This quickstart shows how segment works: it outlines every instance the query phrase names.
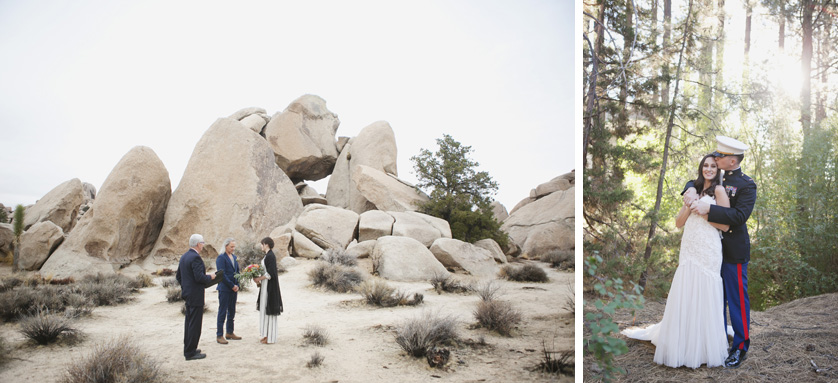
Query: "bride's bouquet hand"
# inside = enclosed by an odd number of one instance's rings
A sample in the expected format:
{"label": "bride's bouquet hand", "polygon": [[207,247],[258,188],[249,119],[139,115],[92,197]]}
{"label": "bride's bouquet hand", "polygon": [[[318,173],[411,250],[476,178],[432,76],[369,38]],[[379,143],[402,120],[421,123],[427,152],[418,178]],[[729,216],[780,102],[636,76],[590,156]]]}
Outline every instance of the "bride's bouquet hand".
{"label": "bride's bouquet hand", "polygon": [[[260,265],[256,264],[252,264],[244,268],[241,272],[234,275],[234,277],[238,280],[240,284],[246,284],[255,278],[261,277],[265,272],[264,268]],[[260,286],[260,282],[256,280],[257,286]]]}

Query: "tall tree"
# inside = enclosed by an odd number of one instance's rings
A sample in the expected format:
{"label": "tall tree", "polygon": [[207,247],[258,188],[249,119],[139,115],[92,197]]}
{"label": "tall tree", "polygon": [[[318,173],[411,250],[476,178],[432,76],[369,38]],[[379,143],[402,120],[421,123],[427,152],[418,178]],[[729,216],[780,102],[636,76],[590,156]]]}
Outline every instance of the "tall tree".
{"label": "tall tree", "polygon": [[430,189],[430,200],[420,206],[421,212],[444,219],[448,221],[454,238],[469,242],[473,242],[491,237],[503,247],[507,246],[507,237],[500,229],[500,225],[495,219],[491,207],[492,197],[496,192],[499,185],[484,171],[476,171],[480,164],[468,157],[473,151],[471,147],[463,145],[455,140],[449,135],[445,134],[442,139],[437,139],[438,149],[435,153],[423,148],[419,154],[410,158],[417,176],[419,187]]}
{"label": "tall tree", "polygon": [[665,140],[663,148],[663,156],[656,194],[654,211],[651,218],[651,222],[643,259],[646,266],[640,277],[638,285],[645,290],[649,269],[649,261],[652,251],[652,245],[658,224],[658,216],[660,212],[664,181],[666,173],[670,142],[674,125],[681,72],[686,46],[689,39],[692,13],[693,1],[690,0],[687,13],[686,20],[678,62],[676,69],[676,77],[673,102],[671,103],[668,122],[666,128]]}

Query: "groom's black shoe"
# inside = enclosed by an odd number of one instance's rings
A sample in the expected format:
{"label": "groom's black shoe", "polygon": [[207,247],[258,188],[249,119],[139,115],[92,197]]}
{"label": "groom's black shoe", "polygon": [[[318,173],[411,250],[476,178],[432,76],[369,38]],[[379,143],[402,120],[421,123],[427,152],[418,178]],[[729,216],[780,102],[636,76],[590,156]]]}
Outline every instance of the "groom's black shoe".
{"label": "groom's black shoe", "polygon": [[741,364],[746,358],[747,351],[738,349],[731,351],[728,357],[725,361],[725,368],[738,368]]}

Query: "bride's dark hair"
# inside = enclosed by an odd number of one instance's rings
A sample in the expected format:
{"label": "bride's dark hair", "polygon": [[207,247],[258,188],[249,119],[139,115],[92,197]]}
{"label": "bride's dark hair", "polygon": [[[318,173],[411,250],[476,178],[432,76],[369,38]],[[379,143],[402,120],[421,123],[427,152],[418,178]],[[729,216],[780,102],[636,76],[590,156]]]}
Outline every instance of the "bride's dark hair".
{"label": "bride's dark hair", "polygon": [[[704,156],[701,160],[699,164],[698,171],[698,176],[694,183],[695,188],[699,193],[699,195],[704,194],[711,196],[715,196],[715,188],[719,183],[719,173],[721,170],[717,168],[717,175],[711,180],[706,180],[703,175],[703,165],[707,158],[715,159],[712,153]],[[710,182],[710,186],[705,192],[705,182]]]}

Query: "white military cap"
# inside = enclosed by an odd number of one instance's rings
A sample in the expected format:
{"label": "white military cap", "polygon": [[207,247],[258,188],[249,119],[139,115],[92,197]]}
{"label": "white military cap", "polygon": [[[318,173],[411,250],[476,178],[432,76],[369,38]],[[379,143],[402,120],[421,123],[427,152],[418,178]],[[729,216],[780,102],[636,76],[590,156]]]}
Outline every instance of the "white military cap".
{"label": "white military cap", "polygon": [[717,150],[712,154],[716,157],[722,157],[732,155],[743,155],[749,148],[749,146],[735,139],[729,137],[723,136],[716,136],[717,142]]}

